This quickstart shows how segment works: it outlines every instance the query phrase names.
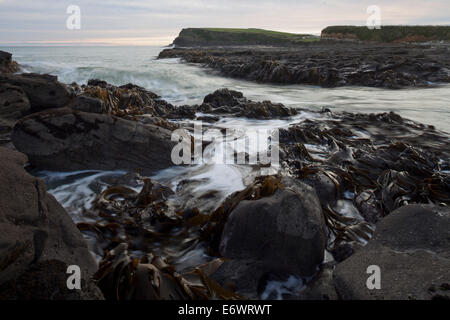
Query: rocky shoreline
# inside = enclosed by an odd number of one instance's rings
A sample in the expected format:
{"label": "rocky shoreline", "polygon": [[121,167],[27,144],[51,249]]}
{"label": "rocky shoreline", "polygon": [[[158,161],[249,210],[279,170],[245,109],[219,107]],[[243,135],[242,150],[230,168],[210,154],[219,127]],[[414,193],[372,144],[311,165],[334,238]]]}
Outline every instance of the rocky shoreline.
{"label": "rocky shoreline", "polygon": [[306,84],[324,87],[359,86],[377,87],[395,89],[411,87],[425,87],[434,84],[450,82],[450,51],[448,45],[420,45],[355,43],[328,41],[321,41],[289,47],[269,47],[255,46],[184,48],[178,47],[163,50],[159,55],[159,59],[170,58],[179,58],[188,63],[196,63],[216,71],[225,76],[267,83],[288,84]]}
{"label": "rocky shoreline", "polygon": [[[118,87],[99,80],[90,80],[87,85],[63,84],[54,77],[45,74],[0,74],[0,120],[2,124],[0,181],[4,189],[0,198],[0,298],[5,299],[224,299],[261,298],[269,281],[284,281],[291,275],[303,280],[306,284],[303,290],[282,297],[292,299],[449,299],[450,236],[448,227],[450,220],[450,138],[432,127],[405,119],[394,113],[372,114],[334,113],[326,109],[319,112],[291,108],[270,101],[258,102],[248,100],[240,92],[222,89],[206,96],[202,104],[176,107],[143,88],[130,84]],[[181,121],[206,120],[212,128],[222,116],[258,119],[288,119],[307,111],[318,116],[294,124],[279,131],[281,171],[277,174],[257,176],[242,190],[231,194],[222,202],[212,190],[193,200],[192,185],[203,181],[183,181],[174,189],[148,178],[155,172],[172,166],[170,155],[173,145],[170,133],[181,126]],[[75,225],[66,211],[46,190],[44,182],[26,172],[24,166],[29,170],[122,170],[128,173],[108,183],[109,187],[99,192],[92,207],[81,214],[86,220]],[[67,265],[79,265],[83,271],[82,291],[72,291],[65,288]],[[374,291],[366,288],[367,268],[376,264],[382,269],[382,288]],[[183,265],[184,253],[201,251],[208,261],[197,265]],[[97,267],[89,250],[93,251],[102,258]],[[139,180],[140,191],[128,187]],[[89,247],[83,236],[95,240]]]}

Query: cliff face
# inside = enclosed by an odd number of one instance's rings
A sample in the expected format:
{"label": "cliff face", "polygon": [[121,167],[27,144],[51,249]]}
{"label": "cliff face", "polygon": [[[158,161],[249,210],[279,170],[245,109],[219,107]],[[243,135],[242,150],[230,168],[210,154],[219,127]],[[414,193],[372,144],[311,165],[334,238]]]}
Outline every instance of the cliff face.
{"label": "cliff face", "polygon": [[442,41],[450,41],[450,26],[382,26],[381,29],[375,29],[371,30],[364,26],[331,26],[324,29],[321,34],[321,39],[326,40],[343,40],[364,41],[368,41],[392,43],[413,42]]}
{"label": "cliff face", "polygon": [[310,35],[300,34],[295,34],[258,29],[236,29],[202,28],[188,28],[182,30],[179,35],[174,41],[173,45],[180,47],[209,46],[228,46],[251,45],[269,45],[274,46],[289,45],[293,45],[313,39],[314,37]]}

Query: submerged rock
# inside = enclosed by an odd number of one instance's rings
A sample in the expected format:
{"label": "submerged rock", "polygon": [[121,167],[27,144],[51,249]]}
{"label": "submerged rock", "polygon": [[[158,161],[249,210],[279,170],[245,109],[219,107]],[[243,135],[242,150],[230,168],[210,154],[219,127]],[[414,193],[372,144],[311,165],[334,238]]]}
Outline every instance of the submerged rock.
{"label": "submerged rock", "polygon": [[[448,288],[450,281],[450,232],[448,227],[450,223],[450,211],[448,207],[441,207],[434,205],[421,205],[415,204],[402,207],[393,212],[378,223],[374,237],[364,249],[360,250],[342,263],[338,264],[334,272],[334,282],[339,296],[344,299],[392,299],[396,300],[419,299],[450,299]],[[372,265],[379,266],[381,273],[380,289],[369,290],[366,284],[370,275],[367,272],[367,268]]]}
{"label": "submerged rock", "polygon": [[[0,299],[102,299],[101,293],[90,280],[96,270],[96,264],[93,257],[88,250],[86,242],[66,211],[60,206],[53,196],[49,195],[46,191],[44,182],[28,174],[23,167],[27,160],[26,155],[4,148],[0,148],[0,194],[9,196],[0,197]],[[66,273],[68,265],[78,265],[81,269],[82,283],[81,290],[68,290],[66,284],[68,274]]]}
{"label": "submerged rock", "polygon": [[171,157],[171,151],[175,143],[171,141],[171,132],[164,128],[152,125],[145,125],[135,121],[125,120],[111,115],[80,112],[74,111],[68,108],[64,108],[40,113],[33,114],[19,121],[13,129],[12,140],[16,148],[28,155],[31,164],[41,169],[60,171],[85,170],[89,169],[104,170],[135,170],[147,174],[172,166]]}

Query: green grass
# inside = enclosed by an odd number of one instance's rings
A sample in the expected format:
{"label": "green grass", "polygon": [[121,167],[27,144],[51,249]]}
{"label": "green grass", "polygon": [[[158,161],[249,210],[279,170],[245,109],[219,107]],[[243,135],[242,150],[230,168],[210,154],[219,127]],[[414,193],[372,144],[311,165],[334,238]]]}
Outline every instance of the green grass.
{"label": "green grass", "polygon": [[329,26],[322,31],[322,35],[335,33],[353,35],[359,40],[364,41],[368,41],[391,42],[412,39],[417,39],[417,41],[446,41],[450,40],[450,26],[383,26],[379,29],[370,30],[365,26]]}
{"label": "green grass", "polygon": [[269,30],[250,28],[251,29],[229,28],[188,28],[181,30],[179,37],[173,42],[177,45],[249,45],[253,44],[270,45],[281,45],[294,44],[302,42],[308,42],[321,40],[319,38],[308,34],[296,34]]}

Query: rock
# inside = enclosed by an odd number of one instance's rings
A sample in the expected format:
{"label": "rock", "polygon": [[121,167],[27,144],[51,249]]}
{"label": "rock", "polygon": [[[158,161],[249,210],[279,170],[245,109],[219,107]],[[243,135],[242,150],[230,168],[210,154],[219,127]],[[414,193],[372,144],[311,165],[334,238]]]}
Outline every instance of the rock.
{"label": "rock", "polygon": [[297,296],[288,297],[289,299],[302,300],[338,300],[339,298],[335,289],[332,274],[333,276],[334,263],[323,264],[319,273],[308,283],[307,287],[303,290]]}
{"label": "rock", "polygon": [[[88,250],[85,240],[67,213],[58,203],[55,198],[47,193],[44,182],[28,174],[23,168],[28,159],[24,154],[0,147],[0,160],[2,164],[0,168],[0,220],[0,299],[79,299],[85,297],[102,298],[98,288],[89,283],[97,267],[94,259]],[[69,265],[77,265],[81,268],[82,284],[81,291],[67,291],[66,281],[68,276],[66,272]]]}
{"label": "rock", "polygon": [[19,66],[16,62],[12,60],[12,54],[4,51],[0,51],[0,73],[14,73],[19,71]]}
{"label": "rock", "polygon": [[277,190],[273,196],[262,198],[258,200],[242,200],[231,213],[226,223],[221,237],[220,250],[222,256],[229,259],[258,261],[263,263],[265,272],[285,272],[305,276],[309,276],[315,273],[317,267],[323,260],[326,241],[325,226],[320,203],[314,190],[302,183],[296,182],[294,186],[284,189]]}
{"label": "rock", "polygon": [[28,113],[30,109],[30,103],[24,91],[20,87],[11,85],[7,83],[0,83],[0,118],[13,119],[17,120]]}
{"label": "rock", "polygon": [[196,112],[218,114],[231,114],[237,117],[244,117],[256,119],[268,119],[288,117],[298,114],[294,108],[285,107],[283,104],[277,103],[273,103],[269,101],[256,102],[246,99],[241,92],[225,89],[218,90],[213,93],[206,96],[202,105],[198,106],[193,106]]}
{"label": "rock", "polygon": [[29,74],[6,74],[0,75],[0,84],[8,84],[12,86],[19,87],[26,93],[31,106],[31,111],[34,112],[41,111],[46,109],[63,107],[71,101],[71,92],[66,86],[58,81],[56,76],[35,74]]}
{"label": "rock", "polygon": [[159,58],[180,58],[189,63],[197,63],[205,67],[215,69],[225,76],[260,82],[284,84],[299,84],[318,85],[326,88],[347,85],[352,85],[389,88],[394,89],[417,86],[429,86],[431,82],[450,82],[449,72],[450,60],[446,50],[441,50],[439,46],[407,45],[398,45],[400,50],[393,50],[390,45],[371,43],[342,43],[322,41],[303,43],[299,46],[275,47],[266,47],[256,46],[244,50],[237,48],[204,47],[200,48],[179,48],[165,49],[159,54]]}
{"label": "rock", "polygon": [[97,113],[101,114],[106,112],[104,104],[102,100],[101,99],[80,95],[75,98],[75,99],[67,106],[75,110],[92,113]]}
{"label": "rock", "polygon": [[171,166],[171,152],[175,143],[171,141],[171,131],[154,125],[145,125],[136,121],[127,120],[104,114],[87,113],[72,110],[68,108],[62,108],[33,114],[21,120],[15,125],[12,136],[12,141],[18,150],[28,155],[31,164],[41,169],[61,171],[86,170],[90,169],[101,170],[137,170],[146,175]]}
{"label": "rock", "polygon": [[229,288],[236,291],[239,294],[249,299],[260,299],[260,296],[264,289],[265,279],[267,272],[262,262],[251,260],[226,260],[219,268],[216,272],[211,275],[211,278],[225,288]]}
{"label": "rock", "polygon": [[207,103],[214,107],[220,107],[227,106],[231,107],[237,105],[241,102],[245,102],[246,100],[241,92],[230,90],[225,88],[223,89],[217,90],[213,93],[208,95],[204,98],[204,103]]}
{"label": "rock", "polygon": [[[396,300],[413,299],[438,299],[443,298],[450,299],[450,292],[441,288],[446,288],[450,282],[450,208],[432,205],[413,204],[401,207],[379,222],[373,238],[366,247],[360,250],[337,266],[334,272],[334,281],[339,296],[343,299],[392,299]],[[369,290],[365,284],[370,275],[366,273],[367,268],[372,265],[380,266],[381,276],[381,289]]]}

